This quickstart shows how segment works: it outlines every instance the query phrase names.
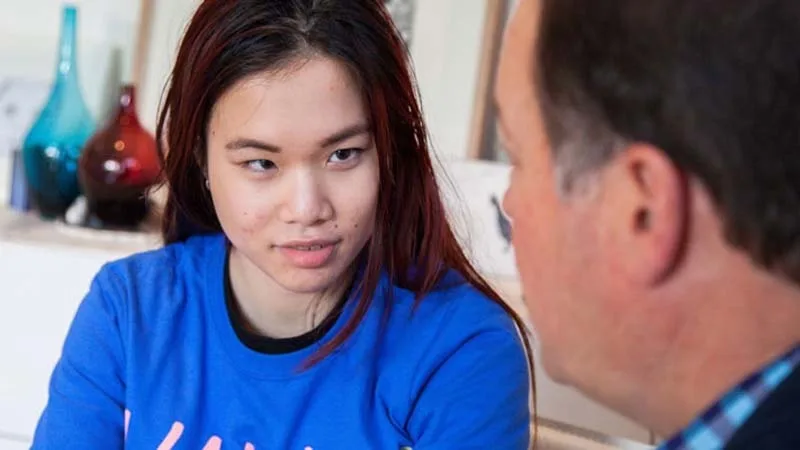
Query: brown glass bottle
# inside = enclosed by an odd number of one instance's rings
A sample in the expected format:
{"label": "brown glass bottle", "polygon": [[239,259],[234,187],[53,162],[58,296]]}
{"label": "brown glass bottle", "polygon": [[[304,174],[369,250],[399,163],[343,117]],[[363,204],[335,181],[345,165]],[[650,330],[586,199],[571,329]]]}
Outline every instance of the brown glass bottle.
{"label": "brown glass bottle", "polygon": [[124,85],[121,90],[118,108],[108,123],[90,138],[81,154],[78,170],[78,175],[82,191],[86,198],[90,215],[97,219],[107,228],[137,228],[146,217],[149,211],[148,191],[157,181],[160,170],[160,162],[153,136],[142,127],[136,112],[136,91],[133,85]]}

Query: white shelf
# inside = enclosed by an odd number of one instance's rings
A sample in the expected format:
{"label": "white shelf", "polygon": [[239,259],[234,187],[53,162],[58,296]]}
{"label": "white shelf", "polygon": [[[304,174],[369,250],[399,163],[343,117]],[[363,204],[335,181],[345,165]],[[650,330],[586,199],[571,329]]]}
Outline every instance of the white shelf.
{"label": "white shelf", "polygon": [[46,221],[31,213],[22,214],[8,209],[0,209],[0,240],[11,244],[28,245],[69,247],[86,251],[97,251],[127,254],[154,248],[160,245],[160,236],[154,232],[133,232],[89,229],[70,225],[60,221]]}

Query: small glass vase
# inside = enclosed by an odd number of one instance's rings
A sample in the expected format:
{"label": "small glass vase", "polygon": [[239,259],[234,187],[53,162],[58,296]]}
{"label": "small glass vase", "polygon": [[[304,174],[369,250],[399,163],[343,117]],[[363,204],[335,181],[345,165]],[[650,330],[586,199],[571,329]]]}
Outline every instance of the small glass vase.
{"label": "small glass vase", "polygon": [[136,88],[132,85],[124,85],[121,90],[117,110],[106,125],[90,138],[82,152],[78,171],[80,184],[87,203],[90,218],[98,220],[103,228],[124,229],[136,229],[147,216],[150,209],[148,198],[148,191],[158,180],[161,168],[155,140],[141,125],[136,112]]}
{"label": "small glass vase", "polygon": [[56,77],[48,100],[23,141],[22,152],[26,178],[29,187],[33,205],[44,218],[61,218],[80,193],[77,175],[77,166],[80,152],[89,136],[93,133],[95,124],[82,96],[78,77],[77,54],[77,26],[78,12],[75,6],[65,6],[62,11],[62,24]]}

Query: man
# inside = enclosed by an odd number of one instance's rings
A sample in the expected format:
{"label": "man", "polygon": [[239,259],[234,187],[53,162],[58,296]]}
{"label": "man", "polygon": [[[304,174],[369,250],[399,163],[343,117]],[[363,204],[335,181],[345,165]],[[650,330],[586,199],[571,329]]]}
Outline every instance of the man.
{"label": "man", "polygon": [[790,0],[521,0],[505,39],[496,93],[503,137],[514,167],[504,206],[513,221],[513,243],[544,367],[555,380],[572,385],[667,438],[663,448],[800,449],[800,120],[800,1]]}

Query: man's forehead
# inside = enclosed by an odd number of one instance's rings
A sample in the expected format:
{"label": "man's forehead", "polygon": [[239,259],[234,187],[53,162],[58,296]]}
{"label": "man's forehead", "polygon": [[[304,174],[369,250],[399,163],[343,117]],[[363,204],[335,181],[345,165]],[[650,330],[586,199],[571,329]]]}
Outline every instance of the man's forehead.
{"label": "man's forehead", "polygon": [[541,5],[541,0],[520,0],[519,4],[513,12],[511,20],[508,27],[508,33],[512,34],[516,37],[528,42],[532,43],[538,31],[539,17]]}
{"label": "man's forehead", "polygon": [[516,109],[529,106],[535,97],[534,78],[533,73],[535,66],[534,61],[539,9],[539,0],[521,0],[509,24],[504,40],[495,95],[496,102],[502,113],[508,112],[513,114]]}

